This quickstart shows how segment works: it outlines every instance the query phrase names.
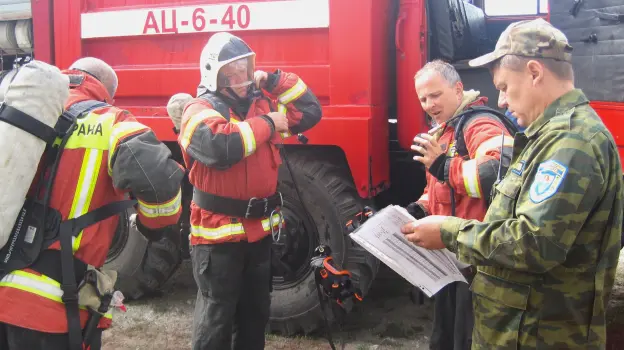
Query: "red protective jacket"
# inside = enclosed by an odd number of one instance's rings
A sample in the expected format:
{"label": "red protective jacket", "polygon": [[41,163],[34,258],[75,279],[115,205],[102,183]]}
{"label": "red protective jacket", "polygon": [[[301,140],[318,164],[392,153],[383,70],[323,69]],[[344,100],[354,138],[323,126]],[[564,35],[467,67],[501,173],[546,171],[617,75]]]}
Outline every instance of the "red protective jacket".
{"label": "red protective jacket", "polygon": [[[180,184],[184,174],[183,167],[171,159],[171,154],[167,147],[157,140],[153,132],[147,127],[137,122],[130,113],[114,107],[104,107],[95,109],[81,117],[63,152],[51,195],[50,206],[61,213],[63,220],[74,218],[106,204],[124,199],[126,193],[131,192],[138,200],[138,219],[144,226],[155,229],[177,224],[181,211]],[[67,333],[66,309],[61,300],[62,292],[58,281],[27,268],[10,273],[0,281],[0,322],[49,333]],[[74,256],[83,262],[99,268],[104,264],[118,221],[118,215],[86,227],[73,241]],[[78,71],[66,71],[70,78],[70,94],[65,108],[84,100],[110,101],[110,97],[101,83],[91,76]],[[100,321],[100,328],[106,328],[111,324],[112,316],[108,314]],[[82,328],[88,317],[86,309],[81,307],[80,315]],[[57,241],[49,248],[58,250],[61,246]]]}
{"label": "red protective jacket", "polygon": [[[206,193],[223,197],[247,201],[253,198],[266,198],[276,193],[278,170],[281,160],[276,144],[282,143],[280,135],[274,131],[274,126],[266,114],[275,110],[283,111],[287,117],[291,134],[296,134],[309,129],[321,120],[321,108],[320,103],[303,81],[295,74],[277,71],[269,76],[265,93],[270,98],[260,98],[253,100],[246,114],[242,117],[235,112],[238,107],[215,95],[211,97],[215,102],[211,103],[201,98],[197,98],[187,103],[182,117],[181,130],[178,140],[183,152],[183,156],[189,172],[189,181],[196,188]],[[279,220],[274,220],[271,224],[268,218],[261,219],[234,217],[202,209],[193,201],[191,207],[191,245],[242,241],[255,242],[268,235],[271,230],[271,225],[276,226]]]}
{"label": "red protective jacket", "polygon": [[[447,150],[447,159],[445,164],[444,179],[442,180],[427,172],[427,185],[423,194],[418,201],[430,215],[441,215],[448,216],[452,215],[451,187],[454,191],[455,207],[455,216],[461,218],[482,220],[487,210],[487,201],[490,191],[497,177],[501,155],[501,144],[511,152],[513,141],[512,137],[499,119],[495,116],[484,113],[471,118],[462,130],[469,157],[463,158],[458,155],[454,144],[455,136],[455,128],[459,119],[450,121],[440,136],[438,141],[442,148]],[[464,110],[472,106],[485,104],[487,98],[482,97],[467,105]]]}

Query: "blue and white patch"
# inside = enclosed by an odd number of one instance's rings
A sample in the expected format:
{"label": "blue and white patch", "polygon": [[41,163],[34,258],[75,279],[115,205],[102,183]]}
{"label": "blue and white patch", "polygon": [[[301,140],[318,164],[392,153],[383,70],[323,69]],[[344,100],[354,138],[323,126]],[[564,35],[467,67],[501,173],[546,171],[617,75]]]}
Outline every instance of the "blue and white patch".
{"label": "blue and white patch", "polygon": [[539,203],[553,196],[557,192],[567,173],[568,168],[554,160],[549,160],[540,164],[529,191],[529,196],[532,202]]}
{"label": "blue and white patch", "polygon": [[521,160],[521,161],[516,163],[512,166],[511,171],[515,174],[519,176],[521,176],[524,170],[525,164],[526,163],[525,160]]}

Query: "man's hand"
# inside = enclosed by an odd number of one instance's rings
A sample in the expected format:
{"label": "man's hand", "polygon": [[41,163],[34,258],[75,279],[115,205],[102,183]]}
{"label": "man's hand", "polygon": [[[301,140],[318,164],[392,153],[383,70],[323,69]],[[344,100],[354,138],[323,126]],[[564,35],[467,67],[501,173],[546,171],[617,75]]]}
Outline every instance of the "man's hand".
{"label": "man's hand", "polygon": [[432,250],[436,250],[445,248],[444,242],[442,242],[440,229],[441,225],[447,218],[446,216],[427,216],[427,217],[405,225],[401,228],[401,232],[406,235],[406,238],[411,242],[421,247]]}
{"label": "man's hand", "polygon": [[288,121],[286,117],[283,113],[277,112],[271,112],[266,115],[270,118],[271,118],[275,125],[276,131],[281,133],[286,132],[288,132]]}
{"label": "man's hand", "polygon": [[254,72],[254,79],[257,87],[260,88],[265,88],[268,77],[268,73],[264,71],[259,70]]}
{"label": "man's hand", "polygon": [[445,153],[444,151],[434,137],[428,134],[420,134],[414,138],[415,143],[419,144],[422,146],[412,145],[411,149],[418,152],[424,156],[415,156],[413,159],[420,162],[424,164],[427,169],[429,169],[433,162],[441,155]]}

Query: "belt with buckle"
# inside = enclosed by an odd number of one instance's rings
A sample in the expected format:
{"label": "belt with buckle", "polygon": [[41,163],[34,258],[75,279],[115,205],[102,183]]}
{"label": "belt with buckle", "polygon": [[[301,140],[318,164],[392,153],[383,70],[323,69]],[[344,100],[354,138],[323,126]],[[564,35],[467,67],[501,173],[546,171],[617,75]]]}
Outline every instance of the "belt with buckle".
{"label": "belt with buckle", "polygon": [[269,197],[263,198],[258,198],[254,197],[248,200],[243,200],[220,196],[204,192],[194,187],[193,198],[193,202],[202,209],[212,212],[239,218],[255,218],[257,219],[269,217],[274,210],[283,206],[283,199],[281,193],[277,192]]}

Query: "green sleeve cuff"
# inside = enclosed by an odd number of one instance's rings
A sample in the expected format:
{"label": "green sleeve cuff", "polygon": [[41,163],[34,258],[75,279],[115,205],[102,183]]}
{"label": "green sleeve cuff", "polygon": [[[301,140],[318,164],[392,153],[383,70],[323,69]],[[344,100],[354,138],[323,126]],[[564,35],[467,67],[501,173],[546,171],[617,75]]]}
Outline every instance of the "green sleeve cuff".
{"label": "green sleeve cuff", "polygon": [[460,218],[453,217],[449,217],[446,221],[443,222],[440,228],[441,234],[441,238],[447,249],[455,253],[457,249],[457,237],[459,233],[460,227],[465,220]]}

